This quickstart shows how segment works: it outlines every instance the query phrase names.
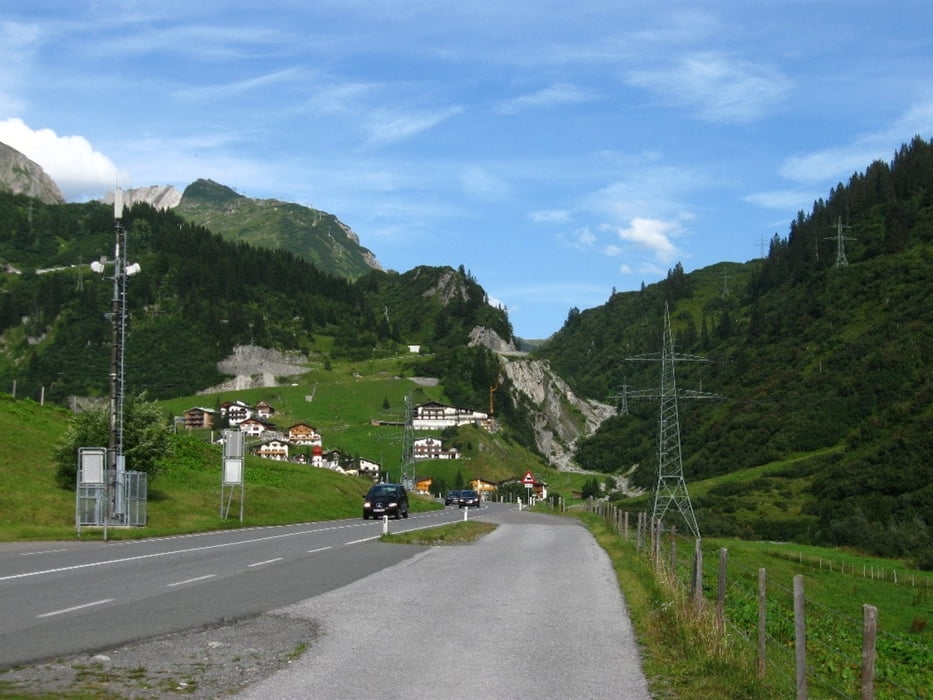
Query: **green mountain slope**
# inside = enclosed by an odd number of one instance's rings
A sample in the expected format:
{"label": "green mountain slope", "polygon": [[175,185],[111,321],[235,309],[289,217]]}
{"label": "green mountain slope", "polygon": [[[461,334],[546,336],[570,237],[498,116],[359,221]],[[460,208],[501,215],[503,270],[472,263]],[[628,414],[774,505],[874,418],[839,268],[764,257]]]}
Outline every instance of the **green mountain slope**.
{"label": "green mountain slope", "polygon": [[229,188],[209,180],[199,179],[186,188],[176,212],[185,219],[205,227],[229,241],[246,243],[256,247],[289,251],[332,275],[353,280],[379,267],[372,252],[359,244],[359,239],[350,229],[331,214],[297,204],[273,199],[255,199],[238,194]]}
{"label": "green mountain slope", "polygon": [[[607,471],[634,469],[633,480],[649,489],[656,483],[658,402],[629,392],[659,388],[660,362],[633,361],[630,357],[659,352],[664,304],[668,303],[677,353],[707,357],[710,362],[676,362],[677,388],[720,393],[728,398],[721,402],[680,400],[679,406],[685,477],[689,481],[774,462],[798,454],[839,448],[806,464],[814,523],[784,532],[831,544],[855,544],[893,555],[931,551],[933,515],[933,380],[930,372],[933,341],[933,307],[927,297],[933,285],[933,145],[918,139],[901,149],[891,164],[875,163],[817,203],[809,216],[798,215],[786,240],[776,236],[767,258],[744,264],[724,263],[686,275],[678,264],[665,281],[638,292],[617,294],[600,307],[570,314],[565,325],[540,353],[583,394],[603,399],[626,396],[628,413],[609,420],[577,453],[582,465]],[[835,231],[848,214],[846,265],[837,266]]]}

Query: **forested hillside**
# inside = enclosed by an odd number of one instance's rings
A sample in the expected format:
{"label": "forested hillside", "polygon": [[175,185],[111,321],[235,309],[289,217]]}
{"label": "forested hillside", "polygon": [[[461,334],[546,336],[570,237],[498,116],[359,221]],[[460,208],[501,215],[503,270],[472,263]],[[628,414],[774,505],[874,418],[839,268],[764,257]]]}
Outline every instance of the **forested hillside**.
{"label": "forested hillside", "polygon": [[[656,481],[658,401],[633,392],[658,389],[660,362],[643,357],[660,351],[664,304],[669,305],[677,353],[704,357],[708,362],[676,362],[678,388],[723,394],[725,401],[679,401],[685,476],[690,481],[834,446],[840,449],[823,457],[802,461],[799,475],[809,492],[811,511],[773,531],[765,522],[752,535],[838,544],[855,544],[893,555],[926,551],[926,561],[933,562],[930,531],[933,517],[933,386],[930,370],[933,341],[933,309],[928,296],[933,284],[933,145],[918,138],[901,148],[891,163],[877,162],[837,187],[808,214],[798,213],[786,237],[775,235],[766,258],[743,264],[724,263],[688,274],[678,264],[663,282],[635,292],[614,294],[603,306],[585,311],[572,309],[564,326],[540,353],[584,395],[624,403],[628,412],[606,422],[597,435],[579,447],[580,464],[609,473],[634,469],[634,481],[650,489]],[[697,516],[710,534],[735,527],[724,514],[700,507]],[[844,260],[837,249],[840,226],[844,237]]]}
{"label": "forested hillside", "polygon": [[[139,203],[124,214],[128,261],[139,263],[143,271],[127,280],[126,389],[157,399],[189,394],[222,380],[215,365],[241,343],[304,352],[322,364],[330,358],[366,359],[406,353],[410,343],[432,351],[440,368],[457,364],[446,360],[448,352],[467,353],[482,367],[490,363],[484,349],[464,349],[471,328],[485,323],[510,336],[505,313],[489,306],[482,288],[461,268],[422,268],[403,274],[376,271],[356,282],[324,272],[291,253],[233,243],[170,212]],[[18,395],[36,398],[44,387],[46,400],[65,404],[69,396],[106,395],[109,389],[112,281],[89,271],[88,261],[114,255],[113,208],[98,203],[46,205],[23,196],[0,192],[0,256],[7,267],[0,279],[0,387],[7,392],[16,381]],[[484,405],[490,380],[484,376],[464,391]]]}

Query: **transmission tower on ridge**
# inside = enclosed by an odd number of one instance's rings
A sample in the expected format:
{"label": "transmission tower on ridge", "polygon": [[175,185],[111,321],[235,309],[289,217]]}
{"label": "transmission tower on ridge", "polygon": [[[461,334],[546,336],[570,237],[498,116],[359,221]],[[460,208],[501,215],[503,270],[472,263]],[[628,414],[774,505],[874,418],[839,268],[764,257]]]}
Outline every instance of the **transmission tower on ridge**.
{"label": "transmission tower on ridge", "polygon": [[837,220],[836,231],[836,236],[827,237],[827,240],[836,240],[836,256],[835,267],[843,267],[848,265],[845,250],[845,240],[857,240],[857,239],[844,235],[844,229],[850,229],[851,226],[842,224],[839,216]]}
{"label": "transmission tower on ridge", "polygon": [[[662,340],[660,389],[658,393],[646,391],[627,392],[627,397],[656,397],[660,398],[658,453],[658,476],[652,504],[652,523],[663,519],[672,506],[678,511],[695,538],[701,538],[699,529],[684,478],[679,423],[678,398],[691,399],[724,399],[721,395],[692,390],[680,391],[676,387],[675,362],[680,361],[709,362],[705,358],[675,354],[668,306],[665,302],[663,336]],[[641,356],[625,359],[634,360],[658,359]]]}

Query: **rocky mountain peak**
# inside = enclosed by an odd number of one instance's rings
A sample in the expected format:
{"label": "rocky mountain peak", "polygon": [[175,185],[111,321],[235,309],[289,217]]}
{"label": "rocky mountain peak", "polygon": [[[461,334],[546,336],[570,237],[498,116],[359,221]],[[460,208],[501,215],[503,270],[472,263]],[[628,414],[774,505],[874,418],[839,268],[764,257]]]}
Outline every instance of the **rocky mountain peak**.
{"label": "rocky mountain peak", "polygon": [[8,145],[0,142],[0,189],[6,190],[16,194],[21,194],[38,199],[47,204],[59,204],[64,203],[64,198],[56,183],[52,179],[39,165]]}
{"label": "rocky mountain peak", "polygon": [[[178,189],[170,185],[154,185],[152,186],[123,190],[123,198],[124,206],[130,207],[137,203],[144,202],[158,209],[173,209],[181,202],[182,194]],[[114,203],[114,191],[110,191],[100,200],[107,205]]]}

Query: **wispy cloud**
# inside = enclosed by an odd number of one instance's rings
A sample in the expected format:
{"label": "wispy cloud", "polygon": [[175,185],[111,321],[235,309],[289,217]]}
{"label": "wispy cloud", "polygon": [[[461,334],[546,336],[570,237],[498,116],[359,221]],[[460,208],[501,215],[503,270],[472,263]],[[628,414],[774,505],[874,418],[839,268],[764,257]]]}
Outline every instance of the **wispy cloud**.
{"label": "wispy cloud", "polygon": [[205,101],[206,100],[225,99],[240,96],[272,86],[294,81],[302,75],[300,70],[293,68],[289,68],[240,80],[219,84],[198,86],[174,91],[173,96],[184,99]]}
{"label": "wispy cloud", "polygon": [[511,188],[507,181],[501,177],[492,173],[487,169],[475,166],[471,166],[466,169],[461,176],[461,185],[464,191],[472,197],[488,201],[501,201],[510,195]]}
{"label": "wispy cloud", "polygon": [[25,103],[20,96],[20,89],[24,82],[28,80],[30,60],[40,41],[41,33],[37,25],[5,21],[0,23],[0,65],[4,66],[0,74],[0,114],[13,115],[22,113]]}
{"label": "wispy cloud", "polygon": [[367,142],[372,145],[385,145],[406,140],[424,131],[431,129],[446,120],[460,113],[461,109],[457,107],[435,110],[415,110],[409,111],[394,109],[381,109],[374,111],[364,123],[364,128],[367,134]]}
{"label": "wispy cloud", "polygon": [[627,77],[631,84],[657,93],[673,104],[681,104],[694,108],[701,119],[713,122],[746,122],[760,117],[782,100],[792,87],[790,81],[777,69],[743,60],[736,60],[717,52],[701,52],[684,56],[674,64],[665,68],[630,71]]}
{"label": "wispy cloud", "polygon": [[747,202],[765,208],[781,210],[789,212],[796,212],[812,204],[813,200],[812,194],[803,190],[795,189],[793,190],[774,190],[749,194],[742,199]]}
{"label": "wispy cloud", "polygon": [[571,212],[567,210],[539,210],[531,212],[527,218],[534,223],[552,223],[559,224],[569,222],[572,218]]}
{"label": "wispy cloud", "polygon": [[541,108],[588,101],[593,97],[587,92],[571,84],[563,83],[558,83],[532,93],[519,96],[499,103],[496,107],[496,111],[503,114],[514,114],[529,108]]}

